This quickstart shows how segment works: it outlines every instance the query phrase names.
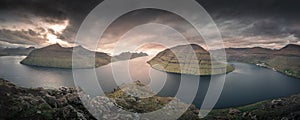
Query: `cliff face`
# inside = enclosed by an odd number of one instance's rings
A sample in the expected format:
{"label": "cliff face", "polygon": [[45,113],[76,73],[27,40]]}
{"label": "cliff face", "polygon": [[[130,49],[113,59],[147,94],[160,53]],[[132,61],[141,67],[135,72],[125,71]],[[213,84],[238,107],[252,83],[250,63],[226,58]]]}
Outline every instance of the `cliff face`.
{"label": "cliff face", "polygon": [[[192,45],[182,45],[167,49],[159,53],[153,58],[149,61],[147,62],[155,69],[156,69],[172,73],[190,74],[195,75],[209,75],[222,74],[230,72],[234,70],[233,66],[223,63],[216,62],[216,61],[211,59],[210,56],[209,52],[204,49],[198,45],[194,44],[190,44]],[[196,57],[192,57],[195,52]],[[195,66],[199,66],[199,69],[195,67]],[[213,62],[214,66],[212,68],[212,64]],[[214,69],[214,72],[212,72],[212,69]]]}
{"label": "cliff face", "polygon": [[[74,68],[88,68],[97,67],[108,64],[110,63],[111,57],[105,53],[96,52],[90,51],[80,46],[67,48],[62,47],[58,44],[54,44],[46,47],[34,50],[23,60],[20,62],[23,64],[37,66],[45,67],[66,68],[72,68],[72,55],[73,49],[78,52],[75,53],[73,61],[75,64]],[[91,58],[95,55],[95,60],[94,62]]]}

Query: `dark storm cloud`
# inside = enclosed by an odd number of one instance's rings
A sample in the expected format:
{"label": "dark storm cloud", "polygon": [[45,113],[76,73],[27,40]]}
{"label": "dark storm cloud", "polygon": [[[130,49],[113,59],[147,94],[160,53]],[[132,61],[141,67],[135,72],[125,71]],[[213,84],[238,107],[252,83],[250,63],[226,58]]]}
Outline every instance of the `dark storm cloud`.
{"label": "dark storm cloud", "polygon": [[[300,1],[296,0],[214,0],[197,0],[211,15],[219,28],[228,46],[235,46],[251,44],[254,45],[277,43],[275,44],[285,44],[287,40],[297,43],[299,41],[300,33],[300,6]],[[42,18],[44,22],[52,24],[60,23],[64,20],[69,20],[69,24],[62,34],[56,34],[62,39],[71,42],[74,40],[77,30],[87,14],[97,5],[102,2],[100,0],[0,0],[0,21],[4,22],[8,21],[5,16],[1,14],[1,11],[10,11],[18,14],[20,20],[29,24],[35,24],[31,19],[32,15],[36,17]],[[151,10],[140,10],[129,13],[114,22],[106,32],[104,37],[109,40],[104,43],[111,44],[117,40],[123,34],[137,25],[148,23],[158,23],[165,24],[174,28],[181,33],[193,40],[200,39],[198,34],[194,31],[192,27],[181,18],[177,16],[167,12],[159,10]],[[32,36],[36,36],[34,32],[28,30],[28,34],[20,31],[5,32],[8,41],[13,41],[15,42],[19,40],[23,43],[23,39],[32,38],[34,43],[38,41]],[[16,40],[8,40],[9,36]],[[50,32],[55,33],[53,30],[49,29]],[[40,29],[46,31],[43,27]],[[242,40],[244,44],[240,44]],[[1,30],[2,32],[6,30]]]}
{"label": "dark storm cloud", "polygon": [[40,35],[39,33],[35,31],[30,29],[28,30],[17,30],[13,31],[11,30],[3,29],[1,30],[0,31],[0,40],[3,41],[12,43],[17,44],[27,44],[34,45],[44,43],[42,42],[46,40],[44,40],[38,37],[36,37]]}
{"label": "dark storm cloud", "polygon": [[[109,43],[117,41],[121,36],[133,28],[139,25],[141,25],[149,23],[154,23],[166,25],[171,27],[180,33],[188,39],[193,39],[194,36],[199,36],[199,34],[192,28],[194,27],[182,18],[177,15],[173,14],[173,13],[161,10],[153,9],[142,9],[144,10],[134,11],[130,12],[120,17],[109,26],[109,27],[105,32],[103,38],[105,39],[109,38]],[[164,35],[167,36],[168,34]],[[156,28],[151,28],[154,29]],[[189,32],[188,34],[186,33]]]}
{"label": "dark storm cloud", "polygon": [[242,16],[263,17],[263,18],[268,17],[280,17],[291,18],[300,17],[298,16],[300,9],[299,7],[300,1],[296,0],[242,0],[244,1],[236,0],[197,0],[207,11],[211,13],[217,15],[215,16],[225,17],[227,16],[228,18],[233,17]]}
{"label": "dark storm cloud", "polygon": [[50,17],[58,19],[66,19],[67,17],[64,10],[62,9],[61,8],[61,4],[56,4],[59,2],[56,0],[3,0],[1,1],[0,2],[0,8],[1,10],[18,11],[22,11],[25,13],[30,12],[28,13],[32,13],[38,16],[45,17]]}
{"label": "dark storm cloud", "polygon": [[88,12],[101,2],[101,0],[1,0],[0,3],[0,11],[10,11],[20,12],[22,16],[19,18],[23,18],[28,20],[26,14],[31,14],[37,17],[43,18],[44,22],[53,23],[53,24],[62,22],[60,21],[63,20],[71,20],[69,21],[69,25],[65,31],[64,36],[66,37],[70,37],[69,39],[73,39],[71,37],[74,37],[74,33],[76,33],[81,23],[84,18],[88,13]]}
{"label": "dark storm cloud", "polygon": [[245,30],[245,35],[270,35],[291,34],[295,34],[295,36],[299,36],[300,28],[294,29],[289,29],[295,26],[299,26],[300,23],[298,22],[300,19],[299,12],[300,14],[300,0],[242,0],[244,1],[236,0],[197,0],[212,16],[219,24],[227,20],[236,20],[236,24],[241,24],[245,27],[252,25],[246,32]]}
{"label": "dark storm cloud", "polygon": [[5,22],[6,20],[2,18],[0,18],[0,22]]}

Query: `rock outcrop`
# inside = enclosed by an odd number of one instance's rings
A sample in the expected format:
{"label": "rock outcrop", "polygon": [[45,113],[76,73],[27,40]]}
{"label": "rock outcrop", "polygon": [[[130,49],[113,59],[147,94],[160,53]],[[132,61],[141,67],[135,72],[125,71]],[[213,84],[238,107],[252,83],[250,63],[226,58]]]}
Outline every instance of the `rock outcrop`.
{"label": "rock outcrop", "polygon": [[[147,98],[139,98],[134,95],[153,95],[153,93],[146,88],[141,87],[142,84],[132,84],[124,85],[122,89],[117,89],[113,92],[106,95],[108,96],[99,96],[91,98],[89,95],[85,95],[82,91],[78,91],[73,88],[62,87],[56,90],[38,88],[32,89],[19,87],[5,80],[0,79],[0,119],[18,119],[27,120],[36,119],[51,120],[55,119],[70,120],[68,119],[77,120],[95,120],[93,119],[109,120],[116,119],[114,120],[152,119],[150,118],[161,119],[167,116],[176,116],[176,111],[187,107],[187,110],[179,119],[183,120],[198,119],[197,112],[199,111],[193,106],[190,107],[186,104],[175,99],[176,98],[154,96]],[[145,113],[153,111],[159,109],[164,109],[164,112],[155,116],[146,116],[140,115],[137,113]],[[121,90],[130,90],[128,95]],[[84,106],[79,96],[85,99]],[[162,108],[162,107],[169,103],[168,107]],[[123,111],[131,111],[129,113]],[[89,108],[89,111],[85,108]]]}
{"label": "rock outcrop", "polygon": [[[98,96],[92,98],[73,88],[62,87],[59,89],[55,90],[39,88],[32,89],[19,87],[5,80],[0,79],[0,119],[15,119],[30,120],[34,119],[51,120],[55,119],[70,120],[68,119],[77,120],[93,120],[97,119],[106,120],[110,120],[114,119],[119,120],[143,120],[148,118],[153,119],[163,119],[163,116],[175,116],[177,110],[187,107],[185,103],[170,97],[158,97],[160,96],[145,97],[144,96],[154,95],[148,88],[138,82],[134,84],[130,84],[122,86],[106,96]],[[214,109],[202,120],[267,120],[271,119],[278,120],[296,120],[300,119],[300,112],[299,108],[300,104],[300,95],[298,94],[288,97],[268,100],[244,106],[224,109]],[[197,115],[200,111],[191,104],[183,115],[178,120],[197,120],[199,119]],[[155,116],[142,116],[137,113],[147,113],[158,109],[167,110]],[[86,100],[85,106],[83,106],[82,102],[79,98],[79,95]],[[123,112],[121,110],[131,111],[131,113]],[[89,111],[84,107],[88,107],[90,111]],[[165,104],[169,104],[167,108]]]}
{"label": "rock outcrop", "polygon": [[[155,69],[156,69],[172,73],[190,74],[195,75],[209,75],[222,74],[230,72],[234,70],[233,66],[225,63],[221,63],[216,61],[216,60],[211,59],[210,54],[209,52],[204,49],[200,46],[195,44],[190,44],[192,45],[181,45],[168,49],[165,50],[159,53],[153,58],[149,61],[147,62]],[[199,66],[200,67],[195,67],[195,66]],[[211,65],[214,64],[214,66]]]}
{"label": "rock outcrop", "polygon": [[244,106],[234,108],[220,109],[216,109],[211,111],[209,115],[204,118],[203,120],[232,120],[296,120],[300,119],[300,112],[299,108],[300,102],[300,95],[298,94],[287,97],[275,99],[267,100]]}
{"label": "rock outcrop", "polygon": [[29,120],[35,119],[42,120],[46,120],[61,119],[65,120],[70,119],[76,119],[80,120],[89,119],[95,119],[83,106],[81,102],[78,97],[76,90],[73,88],[67,88],[63,87],[58,90],[53,90],[40,88],[32,89],[19,87],[5,80],[1,79],[0,80],[0,119],[9,119],[9,120],[13,119],[20,120],[20,119]]}

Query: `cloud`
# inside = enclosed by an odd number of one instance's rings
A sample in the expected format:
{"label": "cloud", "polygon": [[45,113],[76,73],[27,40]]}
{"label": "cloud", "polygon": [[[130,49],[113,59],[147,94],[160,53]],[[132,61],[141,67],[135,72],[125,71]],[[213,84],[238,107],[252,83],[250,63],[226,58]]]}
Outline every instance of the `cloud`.
{"label": "cloud", "polygon": [[[300,32],[300,18],[299,14],[300,10],[300,1],[292,0],[245,0],[241,1],[237,0],[197,0],[208,12],[216,23],[224,39],[225,47],[247,47],[251,46],[276,47],[291,43],[299,44]],[[2,0],[0,3],[0,40],[8,42],[22,44],[42,44],[48,41],[43,33],[48,32],[54,35],[59,39],[73,44],[76,33],[87,14],[97,5],[102,2],[99,0],[37,0]],[[112,24],[107,30],[101,40],[101,45],[99,50],[110,52],[119,39],[126,33],[137,26],[150,23],[154,23],[163,24],[172,27],[193,43],[204,45],[202,38],[195,30],[195,29],[182,18],[174,14],[161,10],[145,9],[131,12],[121,17]],[[138,40],[151,41],[156,39],[163,40],[167,42],[173,42],[177,40],[175,33],[168,30],[162,27],[156,28],[152,26],[151,30],[142,30],[131,33],[131,39],[136,39],[128,41],[128,45],[134,45],[138,43]],[[60,25],[64,25],[66,20],[69,23],[61,33],[56,31],[52,28],[47,26]],[[208,33],[213,33],[210,28],[206,28]],[[151,45],[145,48],[151,49]],[[105,15],[101,18],[105,20]],[[102,20],[99,20],[100,25]],[[41,23],[48,25],[44,26]],[[196,14],[196,12],[190,14]]]}
{"label": "cloud", "polygon": [[23,48],[34,47],[34,45],[30,45],[20,44],[9,43],[11,42],[0,41],[0,48],[21,48],[19,47]]}
{"label": "cloud", "polygon": [[34,45],[43,43],[43,40],[38,37],[40,34],[30,29],[28,31],[22,30],[17,30],[15,31],[11,30],[3,29],[1,30],[0,31],[0,40],[2,41],[18,44],[23,44]]}
{"label": "cloud", "polygon": [[[5,23],[0,24],[1,29],[10,29],[17,30],[23,29],[28,30],[28,28],[33,29],[32,26],[41,27],[46,27],[42,26],[36,24],[38,18],[38,22],[43,22],[49,24],[63,24],[62,21],[68,20],[69,24],[62,34],[59,35],[59,38],[64,38],[64,41],[71,42],[74,40],[77,31],[83,19],[93,7],[97,5],[102,1],[96,0],[55,0],[57,1],[49,0],[0,0],[0,17],[1,21],[5,21]],[[17,40],[11,40],[14,42]],[[50,29],[46,29],[50,31]]]}

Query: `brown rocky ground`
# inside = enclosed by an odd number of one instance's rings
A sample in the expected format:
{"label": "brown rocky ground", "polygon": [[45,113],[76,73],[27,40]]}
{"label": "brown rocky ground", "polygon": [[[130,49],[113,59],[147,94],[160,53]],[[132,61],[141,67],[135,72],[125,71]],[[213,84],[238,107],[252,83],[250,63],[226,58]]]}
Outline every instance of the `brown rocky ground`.
{"label": "brown rocky ground", "polygon": [[[137,100],[139,98],[129,95],[125,95],[120,89],[116,89],[116,91],[107,95],[110,97],[99,96],[92,98],[86,95],[81,94],[81,92],[77,92],[74,88],[70,88],[62,87],[57,90],[46,89],[40,88],[32,89],[19,87],[5,80],[0,79],[0,119],[14,119],[18,120],[22,119],[29,120],[48,120],[58,119],[67,120],[72,119],[76,120],[95,119],[95,117],[99,119],[106,120],[110,120],[114,119],[116,120],[149,119],[153,118],[158,119],[163,119],[162,115],[163,116],[175,116],[176,111],[182,108],[187,106],[188,108],[187,112],[180,118],[184,120],[189,119],[198,119],[197,114],[198,110],[194,106],[190,107],[183,103],[173,98],[167,97],[162,97],[154,96],[150,98],[145,98]],[[155,116],[146,116],[138,115],[138,113],[143,113],[160,109],[167,103],[170,102],[170,106],[163,108],[167,111]],[[80,94],[85,99],[86,107],[88,107],[90,111],[87,111],[78,97]],[[144,91],[143,93],[147,94],[151,94],[151,91]],[[131,93],[135,93],[133,90]],[[130,113],[126,112],[126,111],[130,111]],[[169,101],[174,100],[173,102]],[[125,112],[121,111],[125,110]]]}
{"label": "brown rocky ground", "polygon": [[257,103],[239,107],[234,108],[222,109],[217,109],[212,111],[205,119],[206,120],[299,120],[300,118],[300,94],[276,99],[262,101]]}
{"label": "brown rocky ground", "polygon": [[[176,116],[178,110],[188,107],[187,111],[178,119],[183,120],[195,120],[199,119],[197,116],[199,110],[192,105],[192,107],[171,97],[161,97],[157,96],[145,97],[154,94],[141,86],[144,85],[133,86],[131,85],[119,88],[112,93],[107,94],[108,97],[98,96],[94,98],[85,95],[81,96],[87,100],[86,104],[90,111],[86,110],[79,98],[78,95],[82,95],[81,92],[78,92],[73,88],[60,87],[62,88],[55,90],[39,88],[33,89],[19,87],[5,80],[0,79],[0,119],[11,120],[9,119],[42,120],[52,119],[63,120],[72,119],[76,120],[95,119],[95,118],[106,120],[132,120],[163,119],[166,117]],[[216,109],[210,112],[208,116],[205,117],[204,120],[296,120],[300,119],[300,94],[293,95],[293,96],[264,101],[245,106],[225,109]],[[146,113],[154,111],[160,109],[167,110],[154,116],[142,116],[137,113]],[[132,112],[130,113],[121,111],[123,110]],[[165,107],[166,103],[170,106]],[[135,96],[141,96],[139,97],[133,97]]]}

